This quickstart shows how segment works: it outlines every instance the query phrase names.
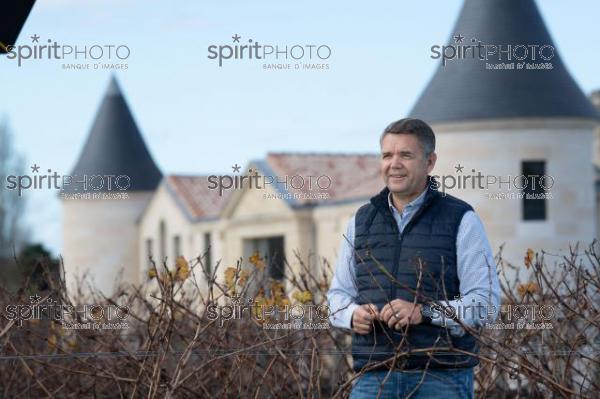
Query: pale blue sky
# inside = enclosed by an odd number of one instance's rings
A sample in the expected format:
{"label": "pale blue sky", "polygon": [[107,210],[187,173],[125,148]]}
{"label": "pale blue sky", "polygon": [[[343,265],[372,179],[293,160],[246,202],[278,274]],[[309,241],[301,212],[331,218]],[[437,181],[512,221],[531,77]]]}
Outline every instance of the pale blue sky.
{"label": "pale blue sky", "polygon": [[[98,0],[45,0],[35,6],[16,44],[30,44],[32,35],[70,45],[123,44],[131,48],[128,70],[116,73],[152,155],[164,173],[227,173],[233,163],[244,164],[271,151],[376,152],[379,132],[390,121],[405,116],[437,66],[428,56],[431,45],[446,43],[461,5],[461,0],[392,1],[369,3],[362,1],[304,1],[300,2],[232,0],[225,2]],[[9,116],[18,148],[29,161],[64,174],[69,173],[81,149],[111,74],[100,70],[78,71],[62,70],[58,61],[28,61],[21,67],[0,58],[2,82],[0,113]],[[566,65],[586,94],[600,86],[598,46],[600,3],[596,0],[565,1],[561,0],[538,0],[538,5]],[[221,68],[207,58],[207,47],[212,44],[230,44],[233,33],[266,44],[328,44],[333,50],[329,71],[263,71],[259,63],[230,63]],[[60,204],[54,192],[26,192],[28,202],[27,218],[36,239],[58,253],[62,245]]]}

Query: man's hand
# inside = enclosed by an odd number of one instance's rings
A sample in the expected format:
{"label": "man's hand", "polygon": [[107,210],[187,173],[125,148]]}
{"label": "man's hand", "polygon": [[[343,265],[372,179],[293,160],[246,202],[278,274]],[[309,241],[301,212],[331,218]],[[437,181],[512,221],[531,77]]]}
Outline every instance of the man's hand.
{"label": "man's hand", "polygon": [[378,316],[378,310],[375,304],[364,304],[357,307],[354,311],[352,317],[352,330],[358,334],[365,335],[371,332],[373,326],[373,322]]}
{"label": "man's hand", "polygon": [[381,311],[379,317],[385,323],[391,328],[395,328],[397,330],[409,324],[419,324],[423,321],[421,311],[421,305],[399,299],[395,299],[385,305]]}

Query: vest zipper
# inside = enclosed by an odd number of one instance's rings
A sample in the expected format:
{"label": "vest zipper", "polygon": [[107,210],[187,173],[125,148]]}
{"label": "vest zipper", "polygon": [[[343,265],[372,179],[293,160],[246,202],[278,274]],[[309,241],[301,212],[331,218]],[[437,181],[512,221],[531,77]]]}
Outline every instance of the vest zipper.
{"label": "vest zipper", "polygon": [[[392,282],[392,293],[390,301],[396,299],[396,294],[397,276],[399,265],[399,260],[401,252],[401,248],[403,239],[403,233],[399,233],[399,228],[395,225],[395,232],[396,236],[400,235],[397,245],[395,249],[394,256],[393,277],[396,281]],[[395,224],[395,220],[394,223]]]}
{"label": "vest zipper", "polygon": [[[399,265],[399,260],[401,253],[401,248],[403,240],[404,235],[421,215],[431,203],[432,198],[426,198],[426,199],[420,208],[416,212],[400,234],[400,232],[394,217],[391,215],[393,223],[393,226],[396,236],[400,235],[397,246],[394,252],[393,279],[397,280],[397,276]],[[391,297],[390,301],[396,299],[396,287],[397,283],[392,281],[392,288]]]}

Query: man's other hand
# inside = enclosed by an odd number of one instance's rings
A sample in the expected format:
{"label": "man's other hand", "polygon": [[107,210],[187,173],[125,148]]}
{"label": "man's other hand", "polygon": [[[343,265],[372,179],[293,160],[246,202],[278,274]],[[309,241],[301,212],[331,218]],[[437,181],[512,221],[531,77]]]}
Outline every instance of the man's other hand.
{"label": "man's other hand", "polygon": [[422,321],[422,316],[420,307],[421,305],[399,299],[395,299],[385,305],[379,315],[380,319],[390,327],[399,330],[400,328],[409,324],[420,324]]}
{"label": "man's other hand", "polygon": [[378,316],[378,310],[375,304],[364,304],[357,307],[354,311],[352,317],[352,329],[355,333],[363,335],[370,333],[373,327],[373,322]]}

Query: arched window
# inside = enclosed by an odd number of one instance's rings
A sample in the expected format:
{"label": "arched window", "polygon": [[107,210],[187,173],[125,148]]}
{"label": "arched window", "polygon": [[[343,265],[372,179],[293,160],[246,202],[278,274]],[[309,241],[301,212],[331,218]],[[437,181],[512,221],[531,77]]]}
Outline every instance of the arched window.
{"label": "arched window", "polygon": [[159,230],[159,237],[160,253],[160,257],[159,261],[160,263],[164,262],[167,255],[166,248],[166,225],[163,219],[160,221]]}
{"label": "arched window", "polygon": [[153,248],[153,241],[151,238],[147,238],[146,241],[146,257],[145,262],[149,261],[149,259],[153,257],[154,253]]}
{"label": "arched window", "polygon": [[173,254],[174,258],[172,259],[176,259],[177,257],[182,255],[181,250],[181,239],[180,235],[176,235],[174,236],[173,237]]}

